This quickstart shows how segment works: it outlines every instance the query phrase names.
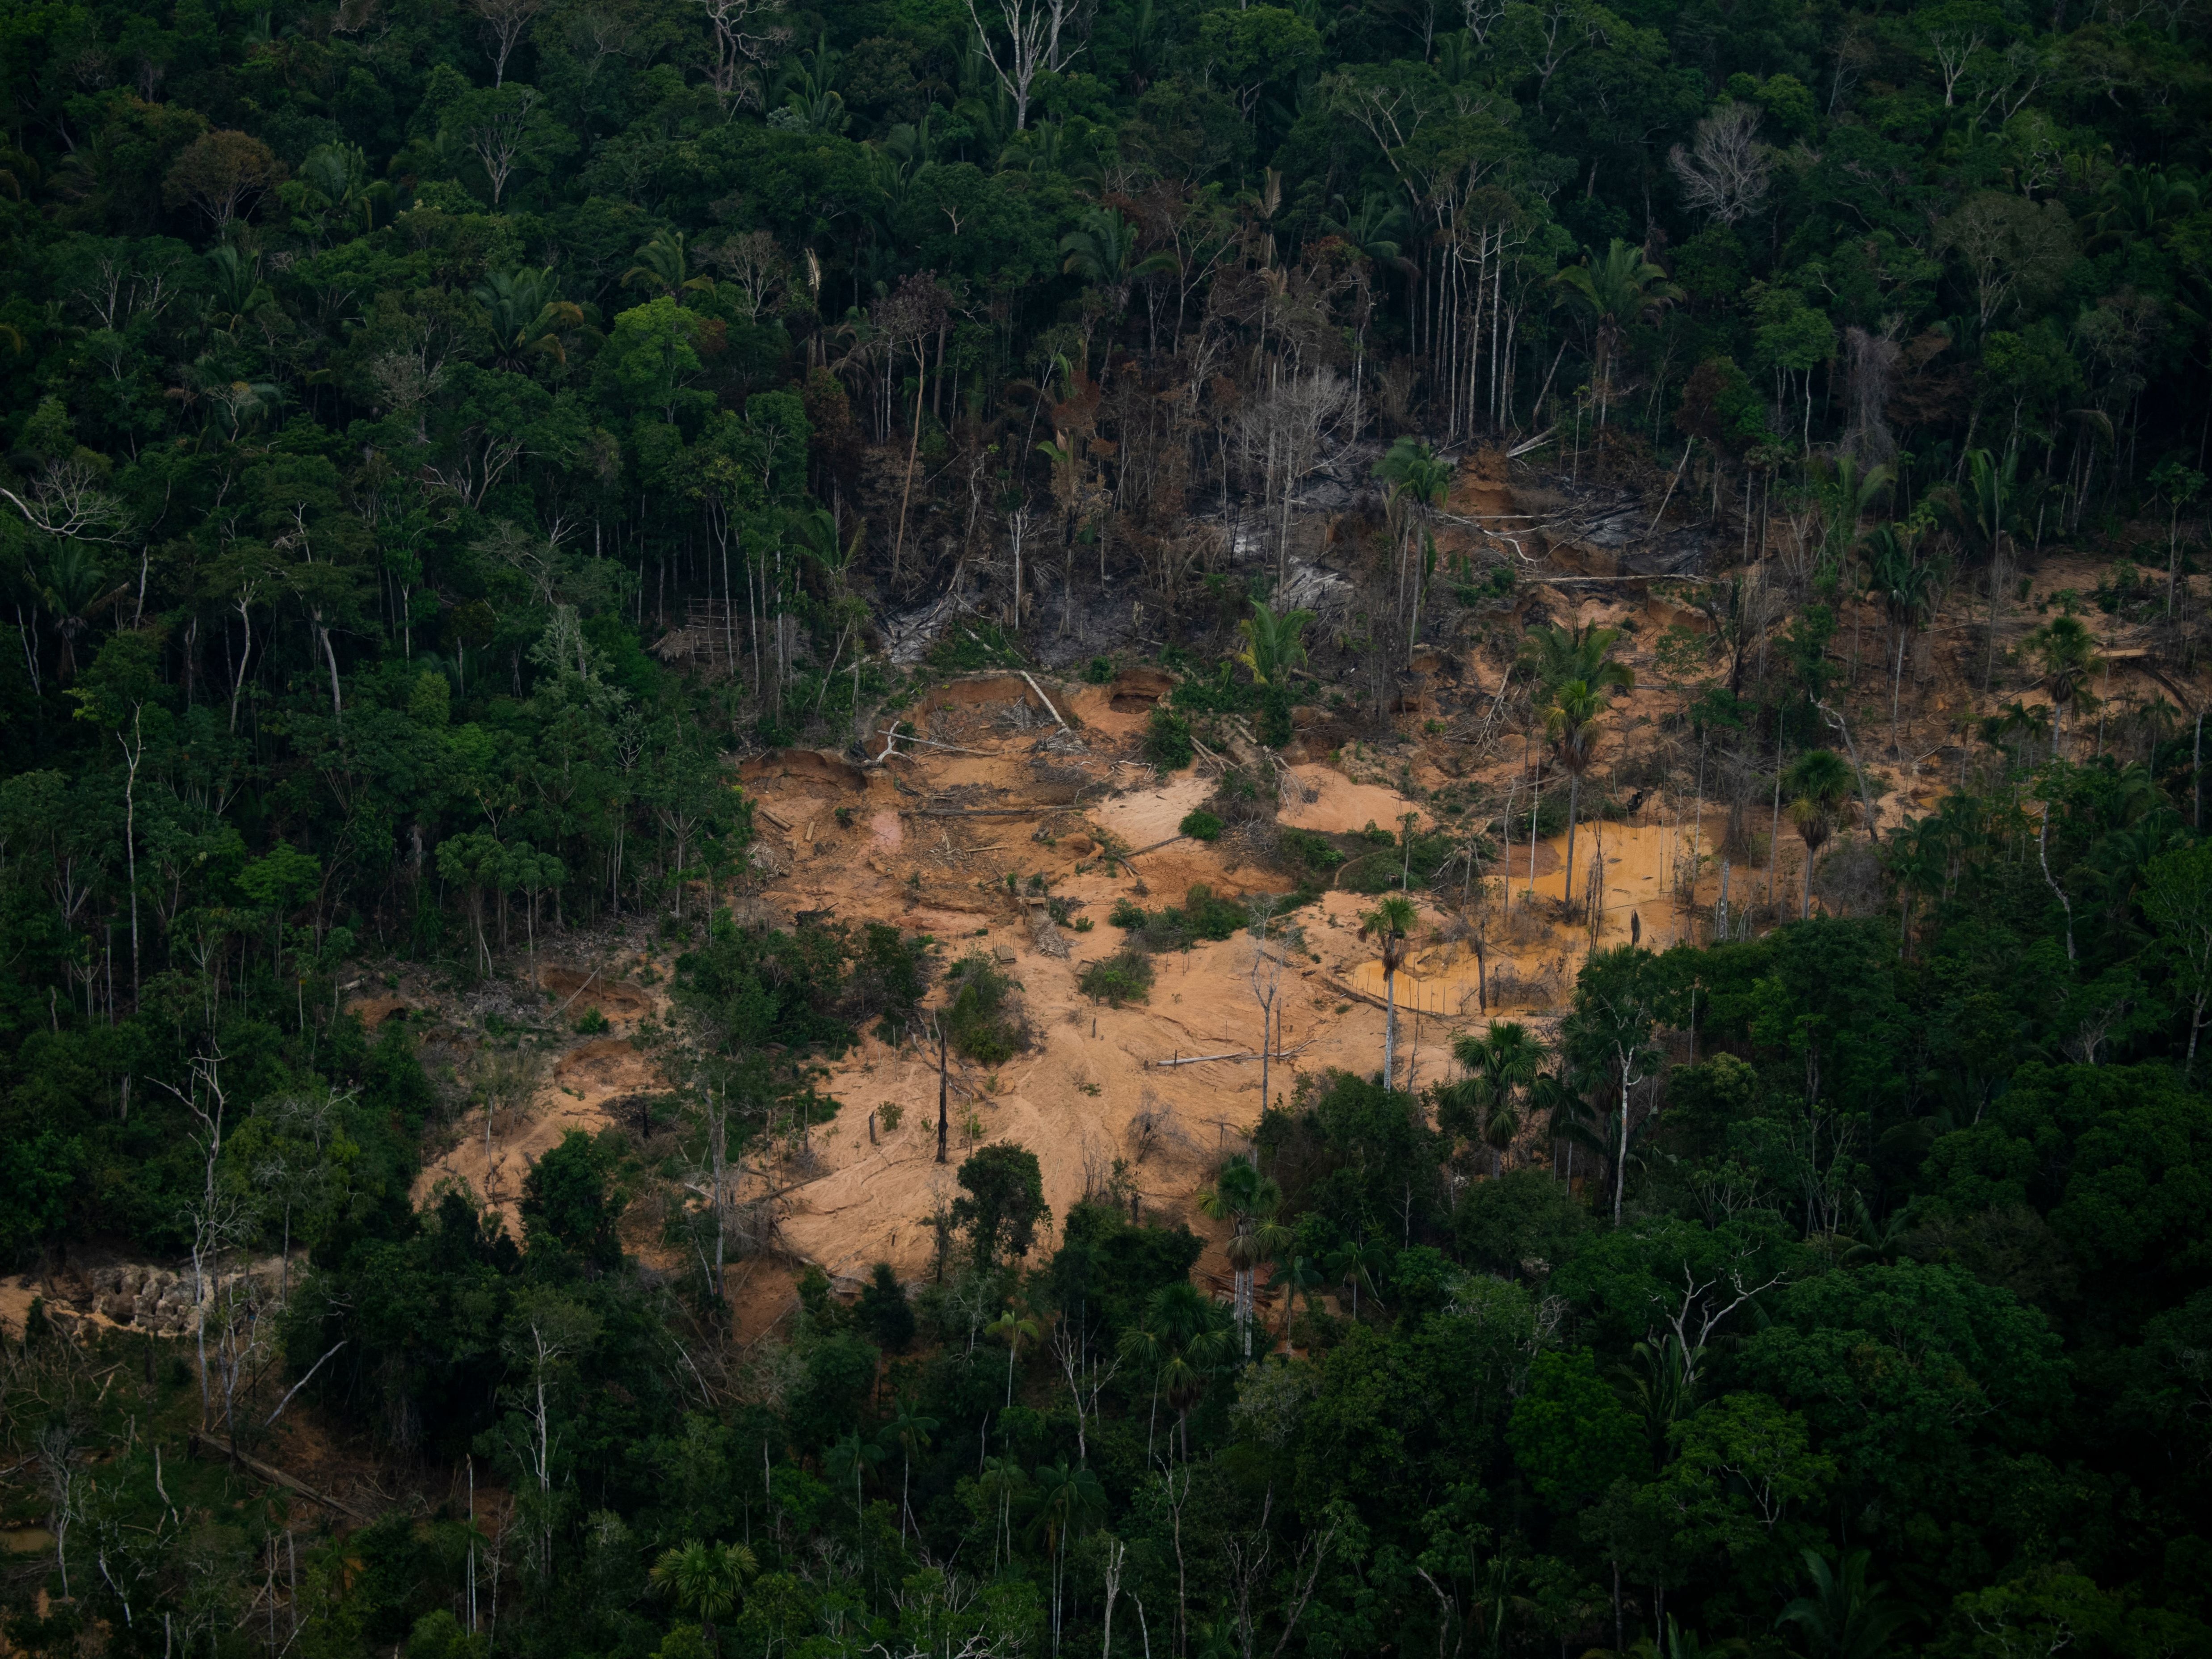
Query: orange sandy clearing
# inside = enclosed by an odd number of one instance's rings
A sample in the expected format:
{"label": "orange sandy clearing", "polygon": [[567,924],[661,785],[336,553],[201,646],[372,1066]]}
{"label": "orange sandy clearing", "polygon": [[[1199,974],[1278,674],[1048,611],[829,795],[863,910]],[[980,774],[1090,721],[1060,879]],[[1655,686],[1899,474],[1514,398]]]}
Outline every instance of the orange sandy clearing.
{"label": "orange sandy clearing", "polygon": [[1293,776],[1313,798],[1303,800],[1295,794],[1286,795],[1278,816],[1280,823],[1301,829],[1328,833],[1353,833],[1373,825],[1396,832],[1405,812],[1418,812],[1425,826],[1431,819],[1398,791],[1371,784],[1354,783],[1334,767],[1311,763],[1290,769]]}
{"label": "orange sandy clearing", "polygon": [[[795,751],[746,766],[768,862],[757,900],[781,924],[802,910],[937,934],[951,956],[994,950],[1020,986],[1032,1047],[996,1071],[954,1061],[950,1081],[950,1160],[935,1163],[938,1082],[933,1054],[866,1037],[821,1084],[842,1104],[837,1118],[750,1174],[744,1197],[778,1193],[781,1245],[851,1285],[882,1260],[910,1279],[927,1270],[934,1246],[930,1216],[957,1195],[956,1170],[974,1144],[1016,1141],[1036,1154],[1054,1214],[1109,1183],[1120,1160],[1146,1216],[1185,1220],[1209,1237],[1194,1196],[1221,1152],[1245,1139],[1262,1110],[1255,942],[1243,936],[1158,958],[1148,1001],[1120,1008],[1094,1005],[1076,988],[1082,968],[1122,948],[1105,913],[1122,896],[1172,904],[1197,880],[1226,895],[1286,885],[1269,871],[1237,865],[1233,838],[1212,846],[1179,836],[1181,819],[1210,795],[1213,781],[1191,770],[1163,780],[1133,754],[1154,685],[1041,689],[1079,726],[1064,734],[1018,678],[988,675],[932,699],[921,725],[936,742],[986,753],[933,749],[866,770]],[[1381,1063],[1384,1021],[1376,951],[1358,932],[1372,898],[1333,890],[1302,910],[1278,981],[1279,1043],[1268,1092],[1286,1102],[1303,1077],[1335,1067],[1371,1074]],[[417,1183],[418,1201],[441,1179],[465,1179],[510,1216],[527,1167],[568,1128],[603,1128],[632,1097],[665,1087],[645,1056],[617,1035],[568,1048],[524,1121],[497,1123],[487,1170],[480,1115]],[[1454,1030],[1480,1027],[1473,959],[1425,903],[1398,989],[1402,1085],[1440,1080]],[[1634,913],[1649,943],[1663,945],[1673,926],[1668,870],[1688,852],[1686,825],[1585,825],[1577,837],[1577,887],[1600,852],[1606,863],[1603,943],[1626,938]],[[1589,940],[1584,929],[1503,917],[1493,897],[1488,975],[1495,1005],[1537,1018],[1563,1002]],[[1399,792],[1311,763],[1297,767],[1279,811],[1283,822],[1334,831],[1395,826],[1411,805]],[[626,1026],[660,1009],[661,998],[634,985],[584,984],[580,969],[547,967],[545,984]],[[733,1267],[729,1286],[746,1329],[765,1328],[791,1300],[789,1275],[760,1258]],[[1036,875],[1092,927],[1054,929],[1024,903]],[[1551,901],[1565,891],[1564,837],[1538,846],[1535,889]],[[1127,869],[1096,860],[1102,833],[1141,852]],[[1066,805],[1074,777],[1106,793],[1085,809]],[[1517,912],[1528,877],[1525,847],[1510,865]]]}

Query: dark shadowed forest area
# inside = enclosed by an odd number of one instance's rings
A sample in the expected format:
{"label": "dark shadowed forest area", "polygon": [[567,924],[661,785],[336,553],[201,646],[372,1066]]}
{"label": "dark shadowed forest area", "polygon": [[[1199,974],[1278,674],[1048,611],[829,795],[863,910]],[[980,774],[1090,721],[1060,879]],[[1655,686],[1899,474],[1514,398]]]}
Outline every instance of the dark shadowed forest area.
{"label": "dark shadowed forest area", "polygon": [[0,0],[0,1655],[229,1659],[967,1659],[972,1656],[2178,1659],[2212,1649],[2212,934],[2203,727],[2212,697],[2212,16],[2197,0]]}

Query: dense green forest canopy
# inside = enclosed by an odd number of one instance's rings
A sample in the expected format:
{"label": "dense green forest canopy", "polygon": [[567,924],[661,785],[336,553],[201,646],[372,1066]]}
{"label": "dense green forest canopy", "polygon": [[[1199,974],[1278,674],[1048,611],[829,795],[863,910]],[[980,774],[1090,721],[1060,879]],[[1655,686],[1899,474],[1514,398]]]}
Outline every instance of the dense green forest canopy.
{"label": "dense green forest canopy", "polygon": [[[1569,1653],[2174,1656],[2212,1649],[2212,1121],[2198,1042],[2212,988],[2212,848],[2203,832],[2197,567],[2212,396],[2212,57],[2194,0],[1852,5],[1790,0],[362,0],[0,4],[0,1266],[48,1283],[76,1249],[172,1262],[210,1312],[187,1337],[70,1336],[35,1307],[0,1367],[0,1652],[429,1656]],[[1237,1285],[1226,1306],[1192,1276],[1202,1243],[1106,1187],[1055,1217],[1021,1147],[977,1152],[919,1285],[883,1269],[849,1303],[811,1275],[795,1324],[738,1340],[719,1271],[758,1242],[725,1213],[725,1165],[828,1116],[817,1066],[934,999],[977,1057],[1018,1042],[987,960],[953,967],[890,927],[744,921],[752,823],[726,754],[868,739],[929,672],[1165,657],[1185,678],[1152,726],[1155,758],[1188,762],[1195,722],[1249,714],[1279,744],[1300,673],[1381,742],[1421,644],[1470,614],[1502,627],[1517,565],[1437,557],[1453,456],[1507,449],[1575,489],[1644,485],[1693,553],[1713,633],[1665,655],[1699,790],[1773,804],[1771,835],[1856,850],[1874,903],[1802,921],[1771,893],[1706,944],[1593,953],[1553,1041],[1468,1038],[1449,1081],[1413,1096],[1389,1071],[1305,1079],[1208,1187]],[[527,1029],[493,1028],[467,1077],[434,1076],[400,1020],[367,1031],[344,994],[399,967],[534,986],[544,940],[644,923],[682,949],[661,1127],[564,1140],[531,1170],[514,1231],[465,1189],[410,1200],[427,1139],[534,1089]],[[1998,680],[2049,694],[1954,729],[1955,793],[1905,824],[1856,822],[1869,763],[1899,768],[1899,685],[1947,599]],[[1582,810],[1607,664],[1559,641],[1506,688]],[[356,1516],[254,1461],[307,1413],[428,1498]],[[2101,722],[2090,607],[2143,629],[2184,706]],[[2060,552],[2106,568],[2017,649],[1996,626],[2026,568]],[[1133,919],[1115,996],[1145,994],[1145,939],[1235,931],[1198,903]],[[1322,533],[1352,597],[1303,641],[1290,611]],[[1408,830],[1399,884],[1474,882]],[[1359,484],[1319,530],[1306,492],[1352,453]],[[681,1270],[644,1271],[623,1243],[646,1212]],[[1344,853],[1285,836],[1297,880]]]}

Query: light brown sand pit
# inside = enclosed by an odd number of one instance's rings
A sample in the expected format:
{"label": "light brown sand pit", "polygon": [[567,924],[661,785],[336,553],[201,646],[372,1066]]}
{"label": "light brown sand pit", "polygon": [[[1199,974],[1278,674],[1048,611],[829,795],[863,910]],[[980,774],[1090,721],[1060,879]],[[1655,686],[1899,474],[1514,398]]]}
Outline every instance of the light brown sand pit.
{"label": "light brown sand pit", "polygon": [[[1528,840],[1522,839],[1512,845],[1501,862],[1506,874],[1511,878],[1525,882],[1529,878],[1531,864],[1531,848]],[[1550,844],[1540,841],[1534,848],[1534,865],[1535,874],[1541,876],[1559,871],[1564,864],[1559,852]]]}
{"label": "light brown sand pit", "polygon": [[357,999],[345,1004],[347,1012],[356,1014],[368,1030],[374,1031],[387,1018],[397,1013],[404,1018],[412,1006],[402,997],[387,995]]}
{"label": "light brown sand pit", "polygon": [[[1401,1015],[1412,1012],[1456,1020],[1474,1018],[1479,1012],[1481,986],[1475,961],[1470,957],[1420,975],[1401,969],[1395,977],[1395,1000]],[[1386,991],[1380,961],[1360,963],[1344,980],[1355,989],[1378,999],[1386,999]]]}
{"label": "light brown sand pit", "polygon": [[1213,792],[1213,781],[1194,772],[1182,773],[1152,787],[1133,790],[1099,804],[1090,814],[1094,822],[1120,837],[1133,851],[1179,835],[1182,818],[1202,805]]}
{"label": "light brown sand pit", "polygon": [[1287,793],[1279,812],[1279,822],[1296,828],[1327,833],[1353,833],[1371,825],[1395,831],[1404,813],[1420,810],[1396,791],[1375,785],[1354,783],[1335,768],[1313,763],[1291,768],[1291,775],[1316,795],[1315,799],[1304,800]]}
{"label": "light brown sand pit", "polygon": [[1124,711],[1115,707],[1110,687],[1085,686],[1073,693],[1064,712],[1088,732],[1095,732],[1109,738],[1128,738],[1145,732],[1149,714],[1142,711]]}
{"label": "light brown sand pit", "polygon": [[885,810],[872,814],[868,821],[872,848],[879,851],[896,851],[903,844],[904,834],[900,815],[894,811]]}

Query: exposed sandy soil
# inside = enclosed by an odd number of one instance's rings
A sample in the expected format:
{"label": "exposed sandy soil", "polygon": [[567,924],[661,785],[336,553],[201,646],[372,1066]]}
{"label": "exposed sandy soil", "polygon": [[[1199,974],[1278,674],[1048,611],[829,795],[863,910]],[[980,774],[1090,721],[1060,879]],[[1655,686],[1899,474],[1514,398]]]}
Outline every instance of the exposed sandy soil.
{"label": "exposed sandy soil", "polygon": [[1428,816],[1397,791],[1372,784],[1354,783],[1336,768],[1317,763],[1291,767],[1292,775],[1310,795],[1310,799],[1287,798],[1278,812],[1279,821],[1294,827],[1322,832],[1355,832],[1371,826],[1397,832],[1402,815],[1413,811],[1420,816],[1422,828],[1431,823]]}

